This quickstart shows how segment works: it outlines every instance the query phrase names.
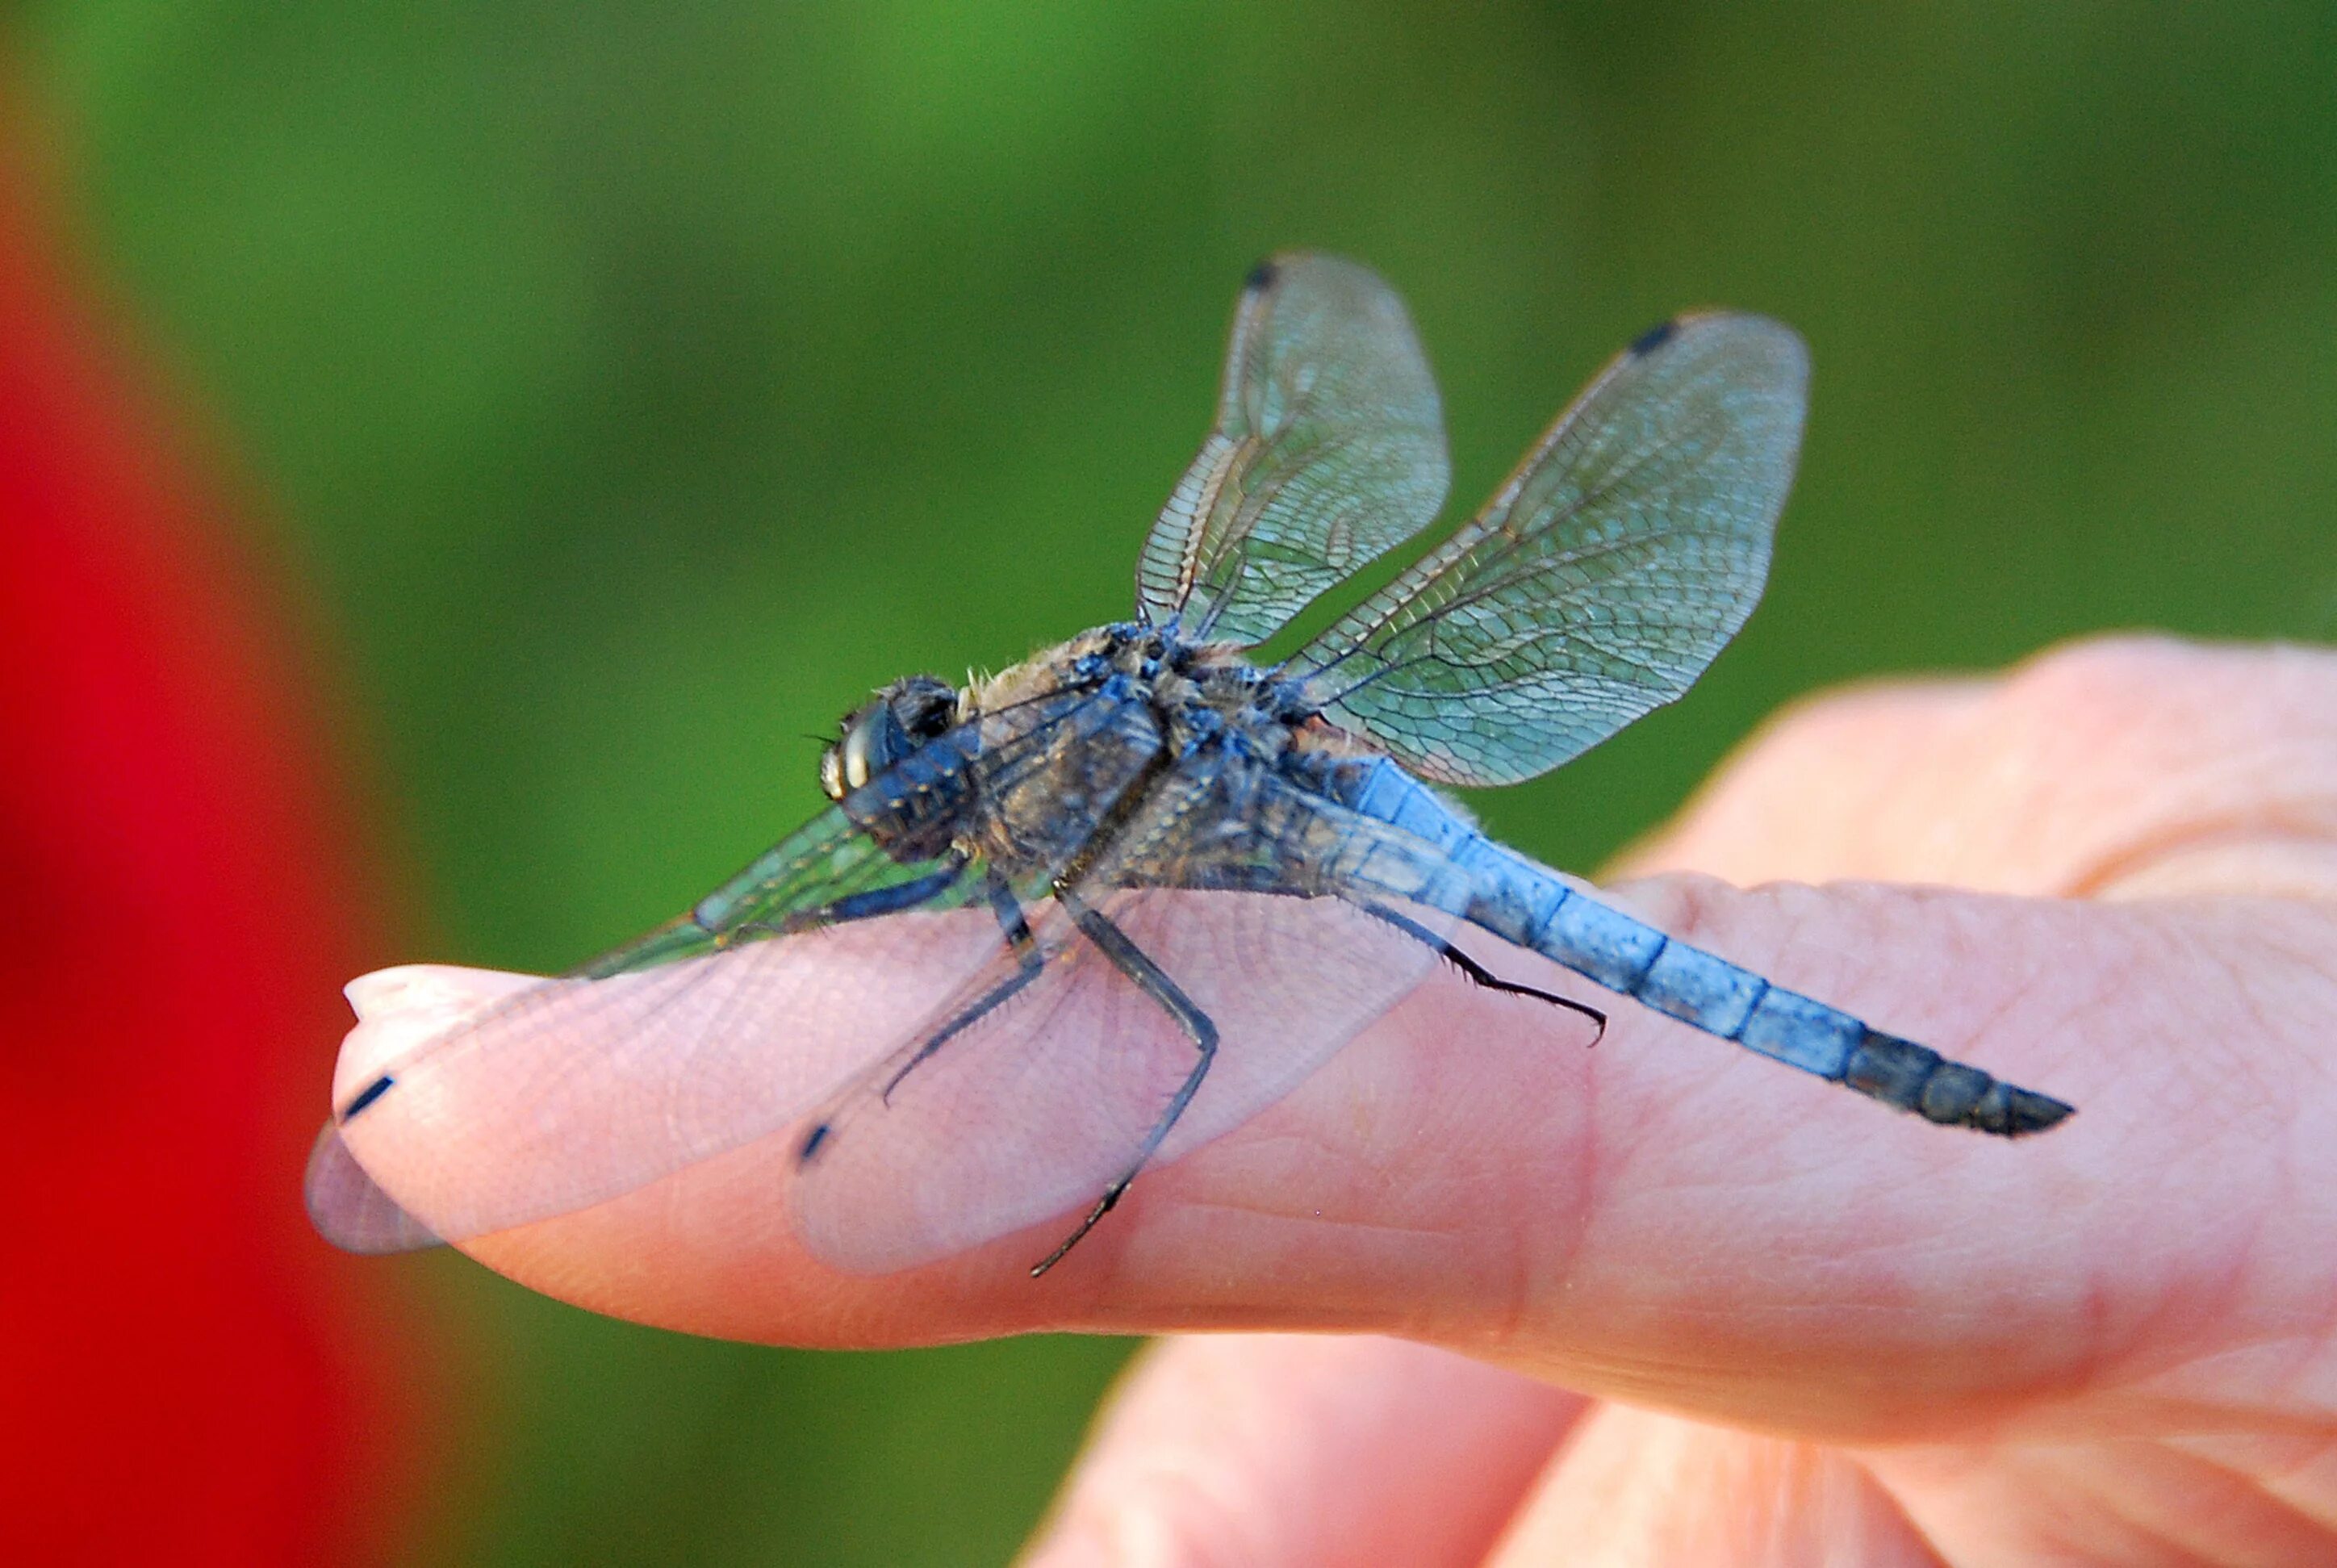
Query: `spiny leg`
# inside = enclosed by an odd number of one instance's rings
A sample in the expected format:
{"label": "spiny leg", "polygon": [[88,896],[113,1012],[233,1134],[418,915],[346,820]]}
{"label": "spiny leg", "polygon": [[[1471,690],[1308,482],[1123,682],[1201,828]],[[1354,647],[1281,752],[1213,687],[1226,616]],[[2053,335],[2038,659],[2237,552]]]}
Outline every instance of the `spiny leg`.
{"label": "spiny leg", "polygon": [[1071,912],[1081,933],[1128,978],[1178,1022],[1198,1051],[1196,1063],[1142,1142],[1133,1158],[1070,1235],[1029,1271],[1034,1279],[1051,1269],[1112,1210],[1189,1105],[1213,1062],[1220,1038],[1216,1023],[1110,918],[1059,887],[1058,898]]}
{"label": "spiny leg", "polygon": [[1603,1011],[1566,996],[1498,977],[1461,948],[1395,910],[1375,902],[1359,906],[1366,912],[1433,949],[1472,982],[1484,989],[1538,999],[1590,1019],[1598,1032],[1592,1044],[1602,1037],[1609,1017]]}

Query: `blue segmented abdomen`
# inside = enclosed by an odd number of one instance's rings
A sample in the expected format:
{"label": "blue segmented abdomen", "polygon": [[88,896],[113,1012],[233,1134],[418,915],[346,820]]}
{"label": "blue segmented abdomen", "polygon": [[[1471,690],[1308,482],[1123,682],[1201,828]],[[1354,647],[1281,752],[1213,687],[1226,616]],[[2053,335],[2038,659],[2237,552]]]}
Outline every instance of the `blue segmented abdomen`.
{"label": "blue segmented abdomen", "polygon": [[2008,1083],[1919,1044],[1875,1030],[1849,1014],[1781,986],[1599,902],[1539,864],[1484,837],[1424,785],[1391,762],[1379,762],[1350,803],[1360,814],[1388,823],[1433,848],[1462,872],[1447,911],[1675,1019],[1931,1121],[2010,1136],[2043,1130],[2064,1119],[2073,1109],[2058,1100]]}

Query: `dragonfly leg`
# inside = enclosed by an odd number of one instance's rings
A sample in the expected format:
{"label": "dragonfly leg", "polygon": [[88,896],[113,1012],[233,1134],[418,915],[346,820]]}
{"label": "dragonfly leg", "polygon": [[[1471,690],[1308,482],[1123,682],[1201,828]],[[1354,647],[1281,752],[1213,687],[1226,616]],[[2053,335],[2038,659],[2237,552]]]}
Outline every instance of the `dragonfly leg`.
{"label": "dragonfly leg", "polygon": [[1461,948],[1395,910],[1375,902],[1359,906],[1366,912],[1433,949],[1474,984],[1485,989],[1537,999],[1560,1007],[1589,1019],[1599,1033],[1592,1043],[1602,1037],[1609,1017],[1602,1010],[1565,996],[1498,977]]}
{"label": "dragonfly leg", "polygon": [[1029,1271],[1036,1279],[1061,1260],[1117,1204],[1192,1101],[1215,1058],[1219,1038],[1217,1026],[1198,1004],[1109,917],[1060,888],[1057,897],[1071,913],[1080,930],[1120,971],[1175,1019],[1193,1043],[1197,1062],[1123,1171],[1067,1238]]}
{"label": "dragonfly leg", "polygon": [[1043,961],[1020,904],[1011,887],[993,872],[987,880],[987,893],[1007,944],[1018,962],[1018,971],[941,1026],[888,1078],[879,1097],[888,1104],[892,1093],[911,1072],[939,1052],[946,1043],[983,1019],[1035,980],[1043,969]]}

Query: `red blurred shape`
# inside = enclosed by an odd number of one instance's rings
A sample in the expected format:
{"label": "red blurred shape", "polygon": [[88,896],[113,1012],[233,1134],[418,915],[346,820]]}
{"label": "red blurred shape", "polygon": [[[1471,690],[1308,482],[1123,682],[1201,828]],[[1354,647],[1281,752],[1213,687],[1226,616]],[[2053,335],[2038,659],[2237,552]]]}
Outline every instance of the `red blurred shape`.
{"label": "red blurred shape", "polygon": [[329,1252],[306,1228],[296,1185],[346,1016],[337,993],[359,955],[351,911],[361,906],[312,704],[293,676],[281,609],[230,550],[212,489],[107,352],[105,337],[42,242],[52,233],[21,177],[0,167],[0,1555],[11,1560],[305,1562],[376,1553],[406,1462],[408,1346],[366,1293],[392,1284]]}

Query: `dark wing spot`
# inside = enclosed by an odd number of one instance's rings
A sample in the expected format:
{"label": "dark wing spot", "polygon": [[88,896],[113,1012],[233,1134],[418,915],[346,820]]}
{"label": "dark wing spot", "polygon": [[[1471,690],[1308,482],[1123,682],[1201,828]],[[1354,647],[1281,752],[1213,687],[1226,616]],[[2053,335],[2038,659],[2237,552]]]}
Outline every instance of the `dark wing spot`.
{"label": "dark wing spot", "polygon": [[1646,330],[1630,343],[1629,351],[1636,356],[1645,356],[1668,341],[1677,332],[1678,323],[1677,318],[1667,319]]}
{"label": "dark wing spot", "polygon": [[1244,280],[1244,290],[1249,292],[1259,292],[1272,286],[1278,277],[1280,269],[1272,259],[1259,260],[1249,271]]}
{"label": "dark wing spot", "polygon": [[346,1122],[380,1099],[394,1084],[394,1076],[383,1075],[361,1091],[343,1111],[340,1119]]}
{"label": "dark wing spot", "polygon": [[832,1130],[830,1123],[823,1122],[815,1125],[807,1135],[798,1152],[797,1158],[799,1165],[809,1162],[826,1141]]}

